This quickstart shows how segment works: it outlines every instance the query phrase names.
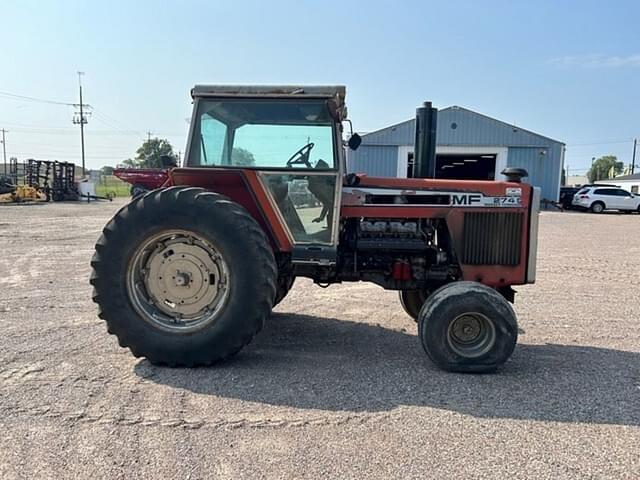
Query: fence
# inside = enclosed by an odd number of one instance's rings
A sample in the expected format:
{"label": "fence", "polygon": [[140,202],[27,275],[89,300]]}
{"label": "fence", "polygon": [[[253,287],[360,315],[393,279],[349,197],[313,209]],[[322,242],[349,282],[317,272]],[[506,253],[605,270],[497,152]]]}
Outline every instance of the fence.
{"label": "fence", "polygon": [[112,175],[100,175],[96,182],[96,195],[101,196],[105,196],[110,193],[117,197],[126,197],[130,195],[130,187],[132,186]]}

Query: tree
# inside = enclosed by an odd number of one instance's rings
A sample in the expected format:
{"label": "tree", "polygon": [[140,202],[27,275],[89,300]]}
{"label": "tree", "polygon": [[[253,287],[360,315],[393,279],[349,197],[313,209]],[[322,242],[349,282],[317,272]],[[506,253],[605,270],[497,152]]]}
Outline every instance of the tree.
{"label": "tree", "polygon": [[109,176],[113,175],[114,167],[108,166],[103,166],[100,170],[101,175],[105,176]]}
{"label": "tree", "polygon": [[255,159],[253,154],[249,151],[242,148],[236,147],[232,149],[231,161],[232,165],[241,166],[255,166]]}
{"label": "tree", "polygon": [[616,156],[612,155],[607,155],[601,157],[594,161],[587,175],[591,183],[600,180],[612,178],[622,173],[624,166],[623,162],[619,162]]}
{"label": "tree", "polygon": [[163,166],[161,160],[161,156],[168,156],[172,158],[177,162],[177,156],[174,152],[172,146],[167,139],[152,138],[144,142],[143,143],[136,153],[136,162],[139,167],[146,168],[162,168]]}
{"label": "tree", "polygon": [[127,167],[132,167],[132,168],[137,166],[136,162],[133,159],[129,158],[122,161],[122,165],[123,165]]}

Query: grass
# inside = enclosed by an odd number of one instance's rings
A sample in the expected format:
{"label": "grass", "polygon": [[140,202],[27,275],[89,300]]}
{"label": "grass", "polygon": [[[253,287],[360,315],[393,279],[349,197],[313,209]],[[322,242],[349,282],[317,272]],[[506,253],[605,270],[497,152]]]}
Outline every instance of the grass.
{"label": "grass", "polygon": [[109,192],[114,193],[116,197],[125,197],[130,196],[130,189],[131,185],[121,180],[114,176],[102,176],[99,182],[96,183],[96,195],[101,196],[106,196]]}

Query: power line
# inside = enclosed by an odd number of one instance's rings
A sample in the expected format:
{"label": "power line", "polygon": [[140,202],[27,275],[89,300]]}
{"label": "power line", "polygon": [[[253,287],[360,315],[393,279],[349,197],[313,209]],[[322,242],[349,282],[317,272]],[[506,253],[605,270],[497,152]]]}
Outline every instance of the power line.
{"label": "power line", "polygon": [[5,99],[9,99],[27,101],[39,103],[53,104],[57,105],[72,106],[76,106],[77,104],[67,102],[63,102],[54,100],[44,99],[22,95],[14,94],[7,92],[0,92],[0,97],[5,97]]}
{"label": "power line", "polygon": [[587,143],[581,143],[569,144],[565,145],[568,147],[585,146],[593,146],[609,144],[618,144],[629,143],[633,142],[633,139],[626,139],[624,140],[610,140],[597,142]]}
{"label": "power line", "polygon": [[[75,135],[77,131],[71,127],[46,126],[38,125],[33,125],[7,122],[0,120],[0,124],[11,126],[13,131],[23,133],[33,133],[51,135]],[[118,129],[108,122],[105,122],[96,116],[96,120],[111,130],[91,130],[91,135],[117,135],[140,136],[141,132],[138,130],[124,130]],[[156,132],[157,135],[169,137],[185,137],[187,133],[181,132]]]}
{"label": "power line", "polygon": [[[93,111],[100,116],[117,127],[121,130],[128,131],[134,131],[133,129],[129,128],[122,122],[109,115],[102,111],[97,111],[95,107],[92,107]],[[139,135],[139,132],[135,132],[138,133]]]}

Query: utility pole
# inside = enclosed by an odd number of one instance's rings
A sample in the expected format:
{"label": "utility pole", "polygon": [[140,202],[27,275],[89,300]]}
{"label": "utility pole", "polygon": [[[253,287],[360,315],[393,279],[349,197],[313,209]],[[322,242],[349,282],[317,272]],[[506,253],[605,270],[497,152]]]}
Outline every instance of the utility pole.
{"label": "utility pole", "polygon": [[6,150],[6,145],[5,134],[9,132],[7,131],[4,128],[0,130],[2,133],[3,156],[4,164],[4,175],[8,174],[7,173],[7,169]]}
{"label": "utility pole", "polygon": [[634,174],[635,172],[635,164],[636,152],[637,142],[637,138],[634,138],[633,150],[632,159],[631,170],[631,174]]}
{"label": "utility pole", "polygon": [[147,134],[148,138],[148,142],[150,142],[151,138],[152,132],[148,131]]}
{"label": "utility pole", "polygon": [[83,177],[86,175],[85,162],[85,156],[84,133],[84,126],[87,122],[87,117],[85,116],[84,107],[89,107],[89,105],[83,104],[82,92],[81,77],[85,73],[78,71],[79,93],[79,101],[80,103],[76,105],[74,104],[75,107],[79,107],[79,114],[78,112],[74,115],[73,122],[75,124],[80,124],[81,140],[82,170]]}

